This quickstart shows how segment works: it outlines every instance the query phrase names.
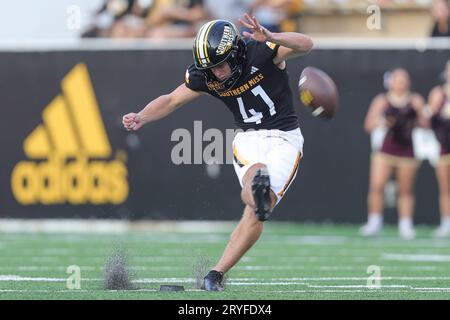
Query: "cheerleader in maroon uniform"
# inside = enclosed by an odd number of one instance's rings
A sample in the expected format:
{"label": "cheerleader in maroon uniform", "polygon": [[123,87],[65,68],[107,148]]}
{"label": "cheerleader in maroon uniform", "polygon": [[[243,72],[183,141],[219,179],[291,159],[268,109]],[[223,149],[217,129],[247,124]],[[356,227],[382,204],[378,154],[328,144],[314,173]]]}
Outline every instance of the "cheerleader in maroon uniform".
{"label": "cheerleader in maroon uniform", "polygon": [[412,138],[412,131],[420,121],[421,126],[427,122],[422,116],[424,105],[424,100],[419,94],[410,92],[410,76],[406,70],[400,68],[392,71],[389,80],[389,88],[388,92],[380,94],[374,98],[368,112],[365,123],[365,130],[370,134],[376,127],[384,126],[387,130],[381,149],[373,153],[371,161],[369,193],[368,194],[368,222],[360,229],[362,236],[375,236],[381,231],[383,224],[384,188],[393,172],[395,172],[399,193],[398,201],[399,223],[399,235],[404,238],[415,238],[415,232],[413,227],[414,197],[414,181],[420,162],[414,158],[414,154]]}
{"label": "cheerleader in maroon uniform", "polygon": [[441,147],[440,159],[439,160],[436,167],[436,174],[438,182],[440,195],[439,195],[441,222],[440,226],[435,232],[435,236],[440,237],[450,237],[450,60],[446,66],[445,75],[446,81],[445,85],[434,87],[429,96],[429,105],[432,111],[431,126]]}

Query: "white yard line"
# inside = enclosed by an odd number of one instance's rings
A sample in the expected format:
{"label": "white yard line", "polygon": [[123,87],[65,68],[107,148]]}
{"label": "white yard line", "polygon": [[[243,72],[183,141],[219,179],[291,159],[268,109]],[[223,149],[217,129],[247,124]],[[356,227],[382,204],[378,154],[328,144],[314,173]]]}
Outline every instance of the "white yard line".
{"label": "white yard line", "polygon": [[[0,293],[76,293],[91,293],[91,294],[101,291],[99,290],[87,290],[81,289],[67,290],[69,289],[63,290],[40,289],[35,290],[31,289],[0,289]],[[102,293],[121,293],[128,292],[126,293],[141,292],[162,292],[158,289],[137,289],[135,290],[102,290]],[[203,290],[197,289],[185,289],[184,292],[204,292]]]}
{"label": "white yard line", "polygon": [[260,271],[264,270],[268,271],[273,270],[291,270],[304,269],[304,267],[300,266],[299,267],[285,266],[236,266],[235,269],[238,270],[260,270]]}
{"label": "white yard line", "polygon": [[[18,266],[13,265],[5,267],[0,265],[0,270],[16,271],[66,271],[69,265],[61,266],[46,266],[36,265]],[[237,270],[261,270],[265,271],[276,270],[302,270],[310,268],[303,265],[293,267],[291,266],[269,266],[247,265],[239,265],[234,268]],[[426,266],[406,266],[402,267],[394,266],[382,266],[382,271],[405,270],[430,271],[436,271],[442,269],[446,269],[444,265],[434,266],[424,265]],[[365,274],[367,267],[366,265],[354,265],[350,266],[316,266],[315,268],[322,271],[359,271]],[[141,265],[134,265],[129,268],[136,271],[157,270],[181,270],[186,268],[183,266],[175,266]],[[163,257],[143,257],[141,262],[149,261],[150,262],[164,262],[169,261],[173,258]],[[80,267],[81,271],[101,271],[105,268],[101,266],[94,266],[82,265]],[[136,257],[132,259],[136,262]],[[255,280],[260,280],[260,278],[255,278]]]}
{"label": "white yard line", "polygon": [[446,291],[450,291],[450,288],[444,287],[417,287],[412,289],[417,290],[424,290],[428,291],[437,290]]}
{"label": "white yard line", "polygon": [[129,232],[162,232],[203,233],[226,232],[232,231],[237,222],[223,221],[149,221],[131,222],[123,220],[112,220],[90,219],[89,220],[77,219],[0,219],[0,233],[40,233],[75,234],[79,233],[122,234]]}
{"label": "white yard line", "polygon": [[[354,266],[317,266],[318,270],[325,271],[351,271],[366,272],[367,267],[365,266],[359,266],[361,265],[356,266],[352,265]],[[402,267],[394,266],[381,266],[382,271],[390,270],[388,271],[399,270],[403,271],[408,270],[431,271],[435,271],[439,269],[439,267],[435,266],[406,266]],[[441,265],[441,269],[443,268]]]}
{"label": "white yard line", "polygon": [[[66,271],[69,266],[69,265],[65,266],[16,266],[4,267],[0,267],[0,270],[4,270],[23,271],[54,271]],[[82,272],[83,271],[92,271],[103,270],[103,268],[102,267],[92,266],[79,266]]]}
{"label": "white yard line", "polygon": [[[69,266],[69,264],[65,266],[18,266],[0,267],[0,270],[17,271],[33,272],[40,271],[54,271],[61,272],[61,271],[65,272]],[[133,266],[129,268],[134,271],[158,270],[182,270],[186,268],[182,266]],[[79,266],[81,271],[81,272],[88,271],[103,271],[105,267],[97,266]]]}
{"label": "white yard line", "polygon": [[[359,290],[361,289],[349,290],[344,289],[342,290],[285,290],[276,290],[270,291],[271,294],[276,293],[280,294],[299,293],[321,294],[324,293],[364,293],[368,294],[375,293],[389,294],[398,293],[411,293],[411,290],[391,290],[373,289]],[[443,293],[447,292],[449,288],[436,288],[436,290],[420,290],[423,288],[415,288],[414,293]],[[267,291],[254,290],[253,293],[267,293]]]}
{"label": "white yard line", "polygon": [[[18,275],[0,275],[0,282],[2,281],[23,282],[66,282],[68,278],[61,278],[39,277],[26,277]],[[81,278],[82,281],[103,281],[103,279],[95,278]]]}
{"label": "white yard line", "polygon": [[[307,284],[308,287],[311,288],[365,288],[371,290],[379,290],[374,288],[369,287],[366,285],[311,285]],[[407,285],[382,285],[378,288],[405,288],[412,289],[412,287]]]}
{"label": "white yard line", "polygon": [[[388,294],[399,293],[411,293],[411,290],[394,290],[372,289],[360,290],[362,289],[347,290],[349,289],[336,290],[327,289],[323,290],[278,290],[264,291],[260,290],[252,291],[254,293],[286,294],[295,293],[321,294],[324,293],[363,293],[367,294],[376,293]],[[0,289],[0,293],[65,293],[69,294],[84,293],[89,293],[93,294],[100,291],[111,294],[128,292],[126,293],[141,292],[162,292],[157,289],[139,289],[127,291],[119,290],[87,290],[83,289],[71,290],[62,290],[40,289]],[[411,288],[417,293],[444,293],[449,292],[450,288]],[[184,292],[204,292],[203,290],[197,289],[185,289]]]}
{"label": "white yard line", "polygon": [[15,275],[0,275],[0,281],[18,281],[37,282],[60,282],[65,281],[68,279],[58,278],[38,277],[26,277]]}
{"label": "white yard line", "polygon": [[[233,286],[290,286],[297,285],[306,287],[306,289],[301,289],[277,291],[273,290],[256,292],[274,293],[278,292],[283,294],[292,293],[392,293],[396,292],[401,293],[409,293],[412,291],[419,293],[439,293],[450,292],[450,287],[417,287],[401,284],[397,284],[383,285],[378,288],[371,288],[366,285],[351,284],[335,285],[312,285],[306,281],[365,280],[367,279],[363,277],[335,277],[331,278],[323,277],[306,277],[304,278],[273,278],[268,280],[253,278],[237,278],[228,280],[226,285]],[[66,282],[67,278],[30,277],[26,277],[15,275],[0,275],[0,281],[25,282]],[[195,278],[145,278],[132,281],[139,284],[148,283],[157,284],[180,283],[195,283]],[[100,290],[67,290],[15,289],[0,289],[0,293],[52,293],[56,292],[67,293],[87,292],[94,293]],[[449,280],[450,277],[385,277],[380,280],[421,280],[425,281],[438,280]],[[104,281],[100,278],[82,278],[80,282]],[[137,291],[140,292],[158,292],[158,289],[137,289],[129,292]],[[188,289],[184,291],[202,291],[197,289]],[[394,290],[396,289],[407,289],[405,290]],[[307,290],[309,289],[319,289],[317,290]],[[116,292],[114,291],[104,291],[107,292]]]}
{"label": "white yard line", "polygon": [[450,262],[450,255],[430,254],[410,254],[390,253],[386,253],[382,254],[382,260],[397,261],[420,261],[431,262],[429,261],[436,262]]}
{"label": "white yard line", "polygon": [[141,278],[143,279],[139,279],[133,280],[133,282],[138,283],[195,283],[196,279],[192,278]]}
{"label": "white yard line", "polygon": [[[272,278],[272,280],[277,281],[335,281],[367,281],[367,277],[297,277],[295,278]],[[446,277],[435,277],[431,276],[429,277],[423,276],[425,277],[418,277],[393,276],[389,277],[380,277],[379,280],[393,280],[414,281],[418,280],[423,281],[448,280],[450,280],[450,277],[444,276]]]}
{"label": "white yard line", "polygon": [[[228,279],[228,283],[240,284],[241,283],[266,284],[270,283],[274,285],[304,284],[310,281],[367,281],[367,277],[296,277],[292,278],[272,278],[268,279],[258,278],[236,278]],[[0,275],[0,281],[24,281],[47,282],[57,282],[66,281],[67,278],[34,277],[26,277],[18,275]],[[197,279],[191,278],[140,278],[133,281],[137,283],[149,283],[172,282],[180,282],[193,283]],[[450,280],[450,277],[444,276],[446,277],[381,277],[376,279],[383,280],[419,281],[425,281]],[[104,279],[98,278],[82,278],[81,281],[101,281]]]}
{"label": "white yard line", "polygon": [[[271,290],[270,292],[271,294],[275,293],[279,294],[300,293],[316,294],[319,293],[319,294],[326,293],[384,293],[382,294],[389,293],[411,293],[411,291],[407,290],[390,290],[384,291],[379,289],[377,290],[348,290],[344,289],[345,290],[292,290]],[[267,293],[267,291],[260,291],[256,290],[251,292],[258,293]],[[442,292],[440,291],[436,291],[440,293]]]}
{"label": "white yard line", "polygon": [[227,285],[238,286],[260,286],[258,285],[265,286],[279,286],[298,285],[308,285],[307,283],[303,282],[241,282],[231,281],[231,280],[227,282]]}
{"label": "white yard line", "polygon": [[31,289],[0,289],[0,293],[90,293],[94,292],[91,290],[84,290],[80,289],[74,290],[60,290],[40,289],[35,290]]}

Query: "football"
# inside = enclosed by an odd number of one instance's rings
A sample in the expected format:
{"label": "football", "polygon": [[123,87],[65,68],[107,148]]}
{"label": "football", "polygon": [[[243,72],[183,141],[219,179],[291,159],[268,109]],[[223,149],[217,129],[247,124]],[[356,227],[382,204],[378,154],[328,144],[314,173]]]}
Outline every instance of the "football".
{"label": "football", "polygon": [[337,88],[334,82],[328,74],[321,70],[313,67],[306,67],[301,74],[299,82],[299,93],[302,104],[306,107],[311,109],[313,116],[330,119],[334,117],[338,106],[338,95]]}

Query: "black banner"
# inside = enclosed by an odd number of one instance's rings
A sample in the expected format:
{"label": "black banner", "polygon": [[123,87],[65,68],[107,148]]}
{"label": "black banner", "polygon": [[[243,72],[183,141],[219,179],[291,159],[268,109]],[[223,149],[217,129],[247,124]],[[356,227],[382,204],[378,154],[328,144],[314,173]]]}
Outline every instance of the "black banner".
{"label": "black banner", "polygon": [[[189,50],[116,51],[0,52],[0,98],[6,114],[0,127],[1,156],[0,161],[0,217],[21,218],[98,218],[238,220],[242,213],[243,205],[240,199],[240,187],[232,165],[207,165],[202,158],[199,164],[174,164],[171,155],[179,140],[171,137],[174,132],[183,133],[182,127],[190,132],[192,149],[200,145],[204,150],[211,142],[205,132],[213,127],[220,130],[226,143],[222,159],[231,147],[231,139],[227,139],[226,129],[234,129],[232,116],[221,102],[206,96],[186,105],[165,119],[149,124],[133,135],[125,131],[120,123],[123,114],[141,109],[150,100],[169,92],[183,82],[186,68],[193,61]],[[371,139],[363,132],[363,122],[371,99],[383,89],[383,74],[388,69],[399,66],[407,68],[412,76],[414,90],[425,96],[439,81],[439,76],[448,58],[448,52],[437,50],[421,52],[413,50],[316,50],[307,56],[288,62],[292,89],[297,92],[298,77],[305,66],[312,66],[326,70],[336,82],[340,93],[340,108],[335,119],[328,121],[315,118],[295,99],[305,143],[298,176],[273,214],[273,220],[360,222],[365,221]],[[417,223],[436,223],[438,219],[438,194],[434,170],[425,162],[417,177]],[[387,221],[396,221],[395,210],[387,211]],[[192,152],[191,163],[199,163]]]}

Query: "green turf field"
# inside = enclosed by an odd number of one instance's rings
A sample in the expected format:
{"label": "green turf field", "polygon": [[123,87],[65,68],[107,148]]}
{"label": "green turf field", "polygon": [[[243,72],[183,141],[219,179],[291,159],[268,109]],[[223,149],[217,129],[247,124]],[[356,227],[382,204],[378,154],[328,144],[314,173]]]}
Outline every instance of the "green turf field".
{"label": "green turf field", "polygon": [[[398,239],[395,227],[386,228],[383,237],[375,239],[365,239],[357,236],[357,226],[280,224],[269,222],[261,239],[235,268],[230,271],[225,292],[215,293],[200,291],[195,288],[194,265],[198,265],[202,257],[209,257],[213,263],[220,256],[229,236],[228,232],[177,233],[167,232],[140,232],[121,234],[0,234],[0,299],[450,299],[450,240],[431,239],[430,235],[432,228],[418,227],[418,239],[410,241]],[[130,258],[129,263],[135,273],[134,283],[140,289],[133,291],[103,291],[103,269],[107,258],[117,246],[126,249]],[[68,265],[78,265],[81,271],[81,288],[77,290],[67,290],[66,281],[69,276],[66,272]],[[368,288],[367,267],[374,265],[381,267],[381,288]],[[159,292],[160,284],[181,284],[185,286],[185,292]],[[377,285],[373,280],[368,283]]]}

